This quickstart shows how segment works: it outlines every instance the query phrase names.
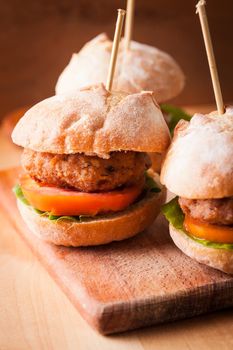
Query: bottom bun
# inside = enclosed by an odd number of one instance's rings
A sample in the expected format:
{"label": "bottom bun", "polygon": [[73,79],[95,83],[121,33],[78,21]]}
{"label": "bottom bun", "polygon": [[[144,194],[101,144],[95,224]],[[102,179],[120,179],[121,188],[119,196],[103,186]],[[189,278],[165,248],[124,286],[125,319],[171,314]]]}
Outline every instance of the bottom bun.
{"label": "bottom bun", "polygon": [[119,241],[131,237],[144,230],[155,220],[160,210],[161,205],[165,202],[166,194],[165,188],[159,193],[148,192],[142,199],[125,210],[120,212],[103,216],[101,218],[80,222],[65,220],[56,221],[50,220],[46,217],[40,215],[33,210],[33,208],[24,204],[18,200],[17,202],[20,213],[30,230],[37,236],[45,241],[58,245],[78,247],[79,246],[88,246],[104,244],[114,241]]}
{"label": "bottom bun", "polygon": [[187,255],[198,262],[209,266],[229,274],[233,274],[233,250],[219,249],[205,246],[197,242],[192,239],[186,234],[170,225],[169,227],[171,236],[173,240],[177,247]]}

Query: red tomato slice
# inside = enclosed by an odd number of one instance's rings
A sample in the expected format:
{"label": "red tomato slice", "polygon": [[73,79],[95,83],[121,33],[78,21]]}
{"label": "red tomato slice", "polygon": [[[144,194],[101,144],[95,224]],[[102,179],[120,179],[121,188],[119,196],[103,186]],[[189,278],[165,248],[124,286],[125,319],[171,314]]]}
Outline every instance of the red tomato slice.
{"label": "red tomato slice", "polygon": [[20,183],[24,196],[33,207],[42,211],[46,211],[50,212],[54,215],[65,215],[69,216],[86,215],[95,215],[101,213],[122,211],[135,201],[142,191],[142,186],[136,186],[130,187],[120,190],[115,190],[110,192],[94,193],[89,193],[49,186],[40,185],[26,174],[20,178]]}
{"label": "red tomato slice", "polygon": [[233,228],[228,226],[215,225],[206,223],[204,223],[201,221],[194,219],[191,217],[186,215],[185,217],[184,224],[185,229],[191,234],[195,237],[199,238],[218,243],[233,243]]}

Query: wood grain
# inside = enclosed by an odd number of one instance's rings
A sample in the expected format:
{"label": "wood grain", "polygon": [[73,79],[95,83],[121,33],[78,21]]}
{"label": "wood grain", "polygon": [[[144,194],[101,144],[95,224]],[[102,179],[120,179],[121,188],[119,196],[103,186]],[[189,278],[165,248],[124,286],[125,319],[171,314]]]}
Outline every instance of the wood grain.
{"label": "wood grain", "polygon": [[1,229],[0,238],[0,278],[1,282],[0,295],[0,350],[72,350],[76,349],[101,350],[192,350],[200,349],[209,350],[231,350],[233,346],[233,319],[232,310],[218,312],[188,320],[135,331],[113,336],[104,337],[93,331],[87,324],[43,268],[21,239],[14,228],[5,217],[0,211],[0,225]]}
{"label": "wood grain", "polygon": [[83,316],[95,329],[104,334],[114,333],[193,316],[223,308],[233,306],[233,278],[225,274],[192,261],[178,250],[170,240],[166,221],[161,216],[148,231],[126,241],[113,243],[109,245],[89,248],[72,248],[58,247],[45,243],[31,234],[24,224],[17,210],[14,196],[11,190],[18,176],[19,168],[0,172],[0,193],[2,200],[1,208],[23,238],[29,245],[48,270],[51,275]]}

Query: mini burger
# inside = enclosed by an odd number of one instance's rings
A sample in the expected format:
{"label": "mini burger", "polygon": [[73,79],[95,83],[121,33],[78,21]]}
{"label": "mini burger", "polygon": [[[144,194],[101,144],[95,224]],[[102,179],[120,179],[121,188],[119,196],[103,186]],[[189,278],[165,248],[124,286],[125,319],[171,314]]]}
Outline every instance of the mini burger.
{"label": "mini burger", "polygon": [[[140,92],[143,90],[155,92],[156,99],[158,103],[162,103],[178,95],[184,87],[185,79],[183,72],[175,60],[168,54],[154,47],[133,41],[131,41],[130,48],[126,54],[124,44],[124,39],[122,39],[118,52],[117,64],[114,79],[113,89],[130,93]],[[112,41],[103,33],[86,43],[79,53],[74,53],[69,63],[60,76],[56,85],[56,94],[65,94],[76,91],[84,86],[106,81],[107,77],[112,48]]]}
{"label": "mini burger", "polygon": [[173,141],[167,153],[161,172],[161,182],[172,192],[178,196],[163,207],[163,211],[170,224],[170,234],[176,245],[186,254],[199,262],[233,275],[233,106],[226,109],[225,114],[219,115],[215,112],[208,115],[195,114],[190,122],[180,121],[176,127]]}
{"label": "mini burger", "polygon": [[54,96],[37,104],[26,113],[16,126],[12,135],[14,143],[23,147],[22,163],[25,173],[20,176],[19,183],[15,188],[19,210],[24,220],[32,232],[44,240],[58,245],[71,246],[84,246],[104,244],[116,240],[128,238],[144,230],[154,221],[165,199],[165,191],[159,183],[155,174],[147,169],[151,166],[146,152],[164,152],[170,143],[169,131],[152,92],[144,92],[131,94],[107,91],[102,84],[76,91],[73,95]]}
{"label": "mini burger", "polygon": [[[126,55],[124,44],[124,39],[122,39],[119,48],[113,87],[115,90],[124,91],[128,93],[137,93],[143,90],[150,91],[154,91],[157,102],[161,105],[161,109],[172,134],[174,127],[181,118],[190,119],[188,115],[183,111],[171,105],[163,104],[168,100],[175,97],[183,90],[185,82],[185,77],[180,67],[174,59],[168,54],[154,47],[133,41],[131,41],[130,49]],[[72,93],[85,86],[106,81],[107,77],[112,47],[112,41],[108,38],[106,34],[100,34],[89,42],[81,49],[79,53],[74,53],[69,63],[60,76],[56,85],[56,94],[67,94]],[[152,153],[150,155],[155,171],[160,171],[161,163],[161,155]]]}

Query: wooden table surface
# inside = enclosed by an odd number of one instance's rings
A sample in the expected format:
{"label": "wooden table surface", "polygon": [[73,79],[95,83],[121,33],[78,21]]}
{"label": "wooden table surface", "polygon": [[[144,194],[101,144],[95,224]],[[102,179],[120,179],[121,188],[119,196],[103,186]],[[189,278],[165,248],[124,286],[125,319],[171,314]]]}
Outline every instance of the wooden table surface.
{"label": "wooden table surface", "polygon": [[[80,316],[66,297],[57,286],[20,238],[17,233],[9,235],[9,224],[0,211],[0,340],[0,350],[71,350],[75,349],[140,350],[157,350],[178,349],[199,350],[204,349],[209,350],[228,350],[233,349],[233,310],[227,310],[187,320],[112,336],[104,337],[94,332]],[[0,169],[19,164],[20,150],[12,146],[0,130]],[[209,110],[209,107],[196,107],[197,111]]]}

